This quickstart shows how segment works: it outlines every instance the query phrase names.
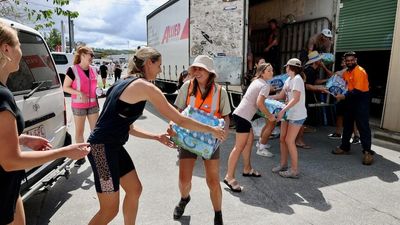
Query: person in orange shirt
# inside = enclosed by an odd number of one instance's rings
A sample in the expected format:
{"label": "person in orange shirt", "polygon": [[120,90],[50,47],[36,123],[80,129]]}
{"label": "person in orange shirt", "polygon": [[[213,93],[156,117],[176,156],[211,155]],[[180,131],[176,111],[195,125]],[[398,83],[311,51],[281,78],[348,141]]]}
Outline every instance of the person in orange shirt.
{"label": "person in orange shirt", "polygon": [[371,150],[371,131],[369,125],[369,108],[370,100],[368,76],[365,70],[357,64],[357,56],[355,52],[348,52],[344,54],[347,70],[343,73],[343,77],[348,86],[348,91],[345,95],[339,94],[335,97],[338,101],[343,100],[346,108],[344,116],[344,123],[342,141],[341,145],[331,152],[334,154],[339,155],[349,154],[350,149],[350,140],[353,130],[355,122],[360,134],[360,138],[364,156],[362,162],[365,165],[371,165],[373,162],[373,156],[375,152]]}

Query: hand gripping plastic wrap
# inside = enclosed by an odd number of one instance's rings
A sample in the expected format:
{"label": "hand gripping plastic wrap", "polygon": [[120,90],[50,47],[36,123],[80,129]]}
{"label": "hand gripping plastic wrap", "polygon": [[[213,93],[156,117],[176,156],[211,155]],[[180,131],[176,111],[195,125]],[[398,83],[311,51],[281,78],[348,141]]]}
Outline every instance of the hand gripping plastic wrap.
{"label": "hand gripping plastic wrap", "polygon": [[285,82],[289,76],[286,73],[284,74],[274,76],[270,81],[269,79],[268,83],[276,90],[281,90],[283,87]]}
{"label": "hand gripping plastic wrap", "polygon": [[[221,142],[217,139],[213,137],[211,133],[205,133],[193,131],[180,127],[177,124],[172,125],[172,129],[176,132],[176,136],[172,137],[172,141],[178,146],[183,148],[197,155],[201,156],[206,159],[210,159],[212,155],[218,147]],[[194,108],[189,105],[182,113],[184,115],[204,124],[209,125],[214,127],[217,126],[223,128],[224,126],[224,119],[219,119],[213,115],[207,113],[201,110]]]}
{"label": "hand gripping plastic wrap", "polygon": [[[271,99],[266,99],[264,102],[265,107],[269,110],[268,111],[276,117],[277,117],[278,113],[286,106],[285,104],[279,101]],[[259,110],[257,110],[257,114],[263,117],[267,117]],[[286,120],[287,116],[287,112],[286,111],[282,119],[285,120]]]}
{"label": "hand gripping plastic wrap", "polygon": [[335,58],[333,54],[331,53],[323,53],[321,54],[322,58],[322,62],[326,65],[329,65],[334,63],[335,62]]}
{"label": "hand gripping plastic wrap", "polygon": [[345,94],[347,91],[347,86],[346,82],[341,76],[335,75],[331,77],[327,80],[326,87],[330,93],[331,94],[335,96],[338,94]]}

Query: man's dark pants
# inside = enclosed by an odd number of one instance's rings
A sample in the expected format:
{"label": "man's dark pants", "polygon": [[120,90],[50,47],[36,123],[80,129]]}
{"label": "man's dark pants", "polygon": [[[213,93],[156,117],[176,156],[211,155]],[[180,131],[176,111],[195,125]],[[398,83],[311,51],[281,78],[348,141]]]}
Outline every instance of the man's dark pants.
{"label": "man's dark pants", "polygon": [[369,125],[369,116],[370,96],[369,92],[361,92],[356,90],[354,95],[346,97],[345,101],[344,124],[343,128],[342,141],[340,148],[343,150],[348,151],[350,150],[350,140],[352,135],[355,121],[358,130],[360,134],[360,138],[362,147],[364,153],[367,152],[374,154],[374,151],[371,150],[371,131]]}

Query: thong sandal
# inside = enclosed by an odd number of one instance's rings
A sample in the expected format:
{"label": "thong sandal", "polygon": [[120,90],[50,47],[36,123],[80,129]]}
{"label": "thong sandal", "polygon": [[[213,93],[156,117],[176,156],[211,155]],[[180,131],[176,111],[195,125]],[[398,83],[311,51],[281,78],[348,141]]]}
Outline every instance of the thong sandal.
{"label": "thong sandal", "polygon": [[239,184],[235,179],[231,179],[229,182],[228,180],[224,179],[224,181],[223,181],[229,188],[232,192],[241,192],[242,190],[242,188]]}
{"label": "thong sandal", "polygon": [[245,177],[261,177],[261,174],[257,171],[252,168],[249,173],[244,173],[244,171],[242,175]]}
{"label": "thong sandal", "polygon": [[296,144],[296,147],[304,149],[311,149],[312,147],[306,144]]}

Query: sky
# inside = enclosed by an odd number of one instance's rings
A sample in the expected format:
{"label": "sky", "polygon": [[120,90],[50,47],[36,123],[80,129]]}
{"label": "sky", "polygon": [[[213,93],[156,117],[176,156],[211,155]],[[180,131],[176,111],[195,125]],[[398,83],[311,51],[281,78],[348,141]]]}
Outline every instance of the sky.
{"label": "sky", "polygon": [[[139,45],[146,45],[146,16],[161,5],[169,0],[71,0],[69,5],[64,8],[79,12],[79,17],[74,20],[75,41],[84,41],[89,47],[113,49],[131,49],[135,48]],[[28,0],[33,6],[38,7],[44,6],[45,4],[50,5],[44,0]],[[56,23],[55,28],[61,31],[61,19],[67,25],[67,18],[56,18]]]}

